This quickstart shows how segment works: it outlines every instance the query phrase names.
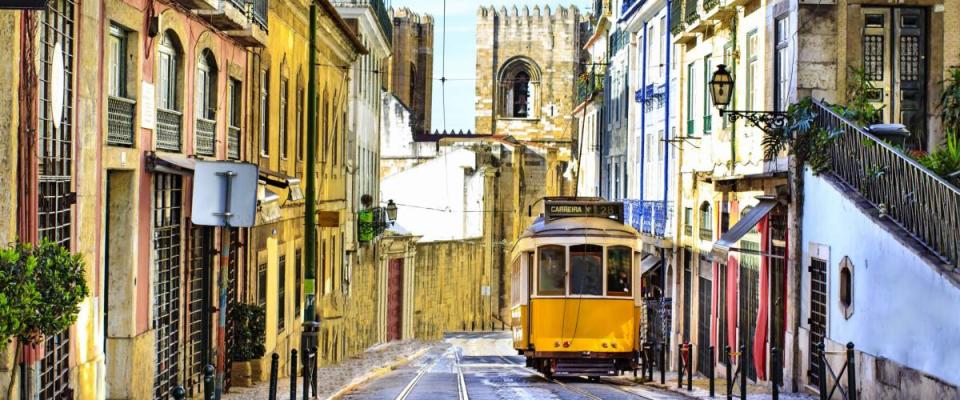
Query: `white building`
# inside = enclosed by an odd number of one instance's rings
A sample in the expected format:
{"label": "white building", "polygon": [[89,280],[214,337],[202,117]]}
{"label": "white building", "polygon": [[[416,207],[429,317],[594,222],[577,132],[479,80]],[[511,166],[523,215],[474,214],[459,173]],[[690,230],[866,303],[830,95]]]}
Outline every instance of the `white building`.
{"label": "white building", "polygon": [[380,125],[381,123],[380,150],[380,177],[386,177],[407,169],[437,156],[437,143],[433,141],[417,141],[413,132],[413,114],[394,93],[384,93],[382,101]]}

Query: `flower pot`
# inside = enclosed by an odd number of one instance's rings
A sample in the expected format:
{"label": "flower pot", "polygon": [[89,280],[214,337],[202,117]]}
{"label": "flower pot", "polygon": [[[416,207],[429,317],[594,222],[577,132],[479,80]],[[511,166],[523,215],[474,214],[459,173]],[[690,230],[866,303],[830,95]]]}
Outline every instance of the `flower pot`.
{"label": "flower pot", "polygon": [[258,360],[253,361],[243,361],[233,362],[231,365],[231,377],[232,385],[240,387],[253,387],[258,381],[257,377],[254,373],[254,364],[258,364]]}

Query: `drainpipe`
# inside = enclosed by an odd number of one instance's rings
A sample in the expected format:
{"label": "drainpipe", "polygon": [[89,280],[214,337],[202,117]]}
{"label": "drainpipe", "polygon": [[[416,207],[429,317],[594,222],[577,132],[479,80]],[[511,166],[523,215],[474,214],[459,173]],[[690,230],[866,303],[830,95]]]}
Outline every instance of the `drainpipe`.
{"label": "drainpipe", "polygon": [[640,130],[641,134],[640,157],[640,172],[639,176],[640,182],[640,191],[639,198],[641,201],[645,200],[645,187],[644,183],[645,167],[645,120],[645,101],[646,103],[645,93],[647,70],[647,45],[648,41],[647,32],[647,21],[644,21],[643,26],[642,57],[641,66],[641,83],[640,88],[644,101],[640,103]]}
{"label": "drainpipe", "polygon": [[[734,71],[734,75],[736,73],[738,45],[737,44],[738,37],[737,33],[738,25],[737,20],[738,16],[736,14],[732,20],[731,33],[732,31],[732,51],[730,71]],[[732,174],[737,160],[736,153],[736,124],[731,122],[730,127],[731,132],[730,147],[731,154],[730,155],[731,162],[730,169]],[[733,90],[732,99],[734,105],[734,109],[736,109],[736,90]]]}
{"label": "drainpipe", "polygon": [[[664,123],[665,127],[663,146],[664,153],[663,188],[663,198],[665,214],[666,215],[669,196],[669,170],[670,130],[670,115],[671,59],[672,55],[671,32],[672,17],[671,8],[671,0],[666,0],[666,19],[665,43],[666,49],[665,53],[666,57],[664,61],[666,69],[665,78],[665,105],[664,109],[665,119]],[[665,254],[661,254],[661,259],[664,263],[663,286],[663,290],[666,291],[668,287],[668,280]]]}

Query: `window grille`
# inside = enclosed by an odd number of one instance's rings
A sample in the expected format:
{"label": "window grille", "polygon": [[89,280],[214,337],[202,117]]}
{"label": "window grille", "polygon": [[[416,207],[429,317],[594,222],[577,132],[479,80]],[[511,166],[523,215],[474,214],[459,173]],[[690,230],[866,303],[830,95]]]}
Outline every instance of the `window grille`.
{"label": "window grille", "polygon": [[203,367],[210,363],[209,356],[209,351],[211,347],[211,322],[212,260],[211,255],[213,250],[211,228],[198,226],[193,226],[191,230],[191,242],[188,283],[188,329],[187,338],[189,342],[188,362],[189,370],[187,374],[185,385],[189,393],[194,393],[202,388]]}
{"label": "window grille", "polygon": [[155,331],[156,355],[156,363],[154,381],[154,398],[163,400],[170,399],[172,389],[177,385],[180,365],[180,299],[181,265],[182,177],[171,174],[155,174],[154,179],[154,202],[153,207],[154,241],[154,312],[153,327]]}

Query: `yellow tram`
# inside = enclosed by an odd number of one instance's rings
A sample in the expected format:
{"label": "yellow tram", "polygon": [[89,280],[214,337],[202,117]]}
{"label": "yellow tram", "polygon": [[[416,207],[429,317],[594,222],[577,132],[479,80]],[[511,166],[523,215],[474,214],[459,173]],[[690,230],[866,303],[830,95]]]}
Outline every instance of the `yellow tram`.
{"label": "yellow tram", "polygon": [[635,369],[635,353],[638,349],[638,333],[641,305],[638,263],[641,244],[639,233],[632,227],[623,223],[623,204],[583,198],[546,198],[544,202],[545,214],[524,231],[511,251],[512,272],[511,312],[514,349],[526,357],[527,365],[548,376],[608,376]]}

